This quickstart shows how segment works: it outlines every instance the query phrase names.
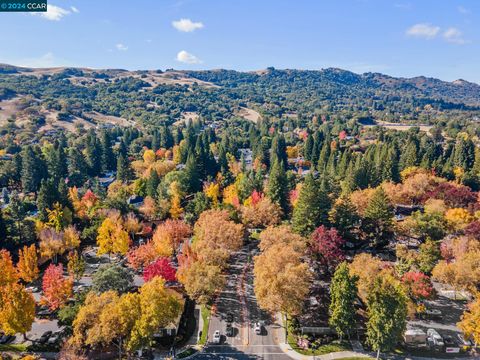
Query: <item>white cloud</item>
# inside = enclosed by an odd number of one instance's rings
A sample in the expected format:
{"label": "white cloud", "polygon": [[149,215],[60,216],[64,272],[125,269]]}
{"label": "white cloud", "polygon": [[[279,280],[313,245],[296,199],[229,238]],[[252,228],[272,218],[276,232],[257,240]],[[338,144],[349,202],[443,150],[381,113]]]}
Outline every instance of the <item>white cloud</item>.
{"label": "white cloud", "polygon": [[177,55],[176,60],[183,63],[192,64],[197,64],[202,63],[202,61],[194,55],[187,52],[188,51],[182,50]]}
{"label": "white cloud", "polygon": [[77,13],[81,12],[74,6],[71,6],[71,8],[72,12]]}
{"label": "white cloud", "polygon": [[457,10],[460,12],[458,13],[465,14],[469,14],[470,12],[470,10],[460,5],[460,6],[457,7]]}
{"label": "white cloud", "polygon": [[461,45],[466,43],[467,41],[463,38],[463,34],[459,29],[452,27],[451,27],[446,30],[445,30],[443,34],[443,38],[448,42],[457,44]]}
{"label": "white cloud", "polygon": [[422,38],[427,39],[431,39],[435,38],[440,31],[440,27],[424,23],[419,23],[421,24],[416,24],[411,27],[407,29],[406,34],[409,36]]}
{"label": "white cloud", "polygon": [[126,51],[128,50],[128,46],[125,45],[121,43],[119,43],[115,45],[116,49],[120,51]]}
{"label": "white cloud", "polygon": [[70,12],[72,11],[57,6],[52,4],[48,4],[47,7],[47,11],[45,12],[32,12],[31,14],[35,16],[39,16],[51,21],[58,21],[62,19],[64,17],[72,13]]}
{"label": "white cloud", "polygon": [[203,23],[201,22],[192,22],[192,20],[182,18],[182,19],[175,21],[172,22],[172,26],[178,30],[178,31],[185,32],[192,32],[198,29],[200,29],[204,27]]}

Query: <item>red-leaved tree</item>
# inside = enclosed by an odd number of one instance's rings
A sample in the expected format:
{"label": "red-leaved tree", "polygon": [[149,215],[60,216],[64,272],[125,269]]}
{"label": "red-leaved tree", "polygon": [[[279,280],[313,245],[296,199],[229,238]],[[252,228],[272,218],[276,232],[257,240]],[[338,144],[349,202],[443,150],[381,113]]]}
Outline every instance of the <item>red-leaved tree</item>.
{"label": "red-leaved tree", "polygon": [[416,301],[428,299],[433,296],[434,290],[430,278],[422,272],[411,271],[404,274],[402,278],[402,282],[405,286],[409,297]]}
{"label": "red-leaved tree", "polygon": [[130,250],[127,254],[128,266],[135,270],[143,268],[155,260],[158,256],[152,242],[148,240],[148,242]]}
{"label": "red-leaved tree", "polygon": [[143,273],[143,277],[146,282],[151,281],[154,277],[158,276],[162,277],[166,281],[176,281],[176,271],[173,267],[167,257],[162,257],[157,260],[146,267]]}
{"label": "red-leaved tree", "polygon": [[65,278],[63,275],[63,265],[60,264],[56,266],[52,263],[46,270],[43,277],[43,282],[42,284],[43,296],[40,303],[47,305],[52,310],[56,310],[64,305],[72,295],[73,283],[73,277]]}
{"label": "red-leaved tree", "polygon": [[320,265],[324,267],[328,272],[332,273],[340,262],[344,261],[345,256],[342,247],[345,241],[338,233],[338,231],[334,228],[329,229],[322,225],[314,231],[311,237],[311,250],[317,257]]}

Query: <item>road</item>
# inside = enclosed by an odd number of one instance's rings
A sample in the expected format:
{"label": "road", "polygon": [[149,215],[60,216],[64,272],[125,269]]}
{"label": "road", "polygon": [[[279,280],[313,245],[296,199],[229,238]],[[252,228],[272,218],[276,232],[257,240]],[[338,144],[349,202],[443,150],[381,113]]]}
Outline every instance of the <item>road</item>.
{"label": "road", "polygon": [[[210,342],[203,353],[197,355],[195,359],[274,359],[285,360],[290,359],[277,345],[284,333],[281,327],[274,322],[270,314],[264,312],[258,307],[254,293],[253,284],[253,267],[252,252],[257,249],[257,243],[251,243],[244,246],[241,251],[233,255],[227,278],[227,284],[216,300],[214,307],[214,314],[211,318],[208,337]],[[233,315],[234,337],[225,336],[227,314]],[[211,344],[215,330],[220,330],[221,335],[221,344]],[[259,322],[263,325],[261,335],[255,334],[255,322]]]}

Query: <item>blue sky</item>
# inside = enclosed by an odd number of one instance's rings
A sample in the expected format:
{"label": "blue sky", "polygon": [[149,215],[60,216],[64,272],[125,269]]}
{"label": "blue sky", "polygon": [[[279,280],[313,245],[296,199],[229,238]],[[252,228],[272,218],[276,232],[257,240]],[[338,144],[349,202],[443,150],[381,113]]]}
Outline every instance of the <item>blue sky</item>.
{"label": "blue sky", "polygon": [[425,75],[451,81],[460,78],[480,83],[479,63],[480,59],[480,1],[474,0],[392,0],[138,0],[134,1],[112,0],[49,0],[48,14],[0,13],[0,62],[30,66],[83,66],[100,68],[153,69],[207,69],[222,68],[242,70],[254,70],[272,66],[279,68],[319,69],[329,67],[338,67],[361,73],[371,71],[406,77]]}

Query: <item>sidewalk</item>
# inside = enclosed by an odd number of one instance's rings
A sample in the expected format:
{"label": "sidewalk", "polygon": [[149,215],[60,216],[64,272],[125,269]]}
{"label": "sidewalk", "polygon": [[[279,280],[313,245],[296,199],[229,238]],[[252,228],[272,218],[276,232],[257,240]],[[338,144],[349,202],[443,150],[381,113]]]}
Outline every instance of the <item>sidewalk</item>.
{"label": "sidewalk", "polygon": [[[196,348],[199,352],[201,349],[201,347],[197,345],[197,341],[201,332],[203,328],[203,319],[201,315],[201,309],[200,305],[196,305],[194,311],[194,315],[196,322],[195,330],[189,340],[180,348],[176,349],[176,353],[177,355],[185,351],[190,348]],[[156,351],[154,354],[154,360],[161,360],[166,359],[171,357],[168,350],[163,351]],[[192,357],[196,355],[195,353]]]}
{"label": "sidewalk", "polygon": [[282,351],[292,359],[301,360],[323,360],[340,359],[354,357],[363,357],[367,358],[371,357],[368,354],[351,351],[347,351],[337,352],[321,355],[303,355],[299,353],[292,349],[289,345],[284,343],[280,343],[279,345]]}

